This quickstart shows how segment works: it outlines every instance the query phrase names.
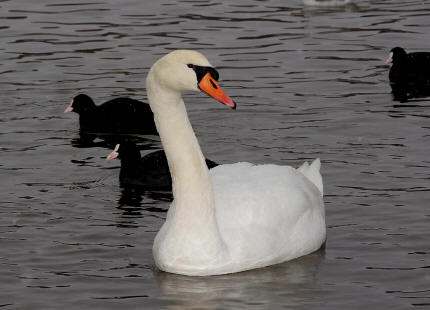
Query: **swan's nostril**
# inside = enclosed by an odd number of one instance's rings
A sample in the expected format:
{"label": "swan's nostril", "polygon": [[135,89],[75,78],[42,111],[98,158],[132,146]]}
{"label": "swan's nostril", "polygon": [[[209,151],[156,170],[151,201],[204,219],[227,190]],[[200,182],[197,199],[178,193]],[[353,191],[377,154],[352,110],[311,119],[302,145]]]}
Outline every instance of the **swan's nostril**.
{"label": "swan's nostril", "polygon": [[210,82],[212,86],[216,89],[218,89],[217,85],[210,79]]}

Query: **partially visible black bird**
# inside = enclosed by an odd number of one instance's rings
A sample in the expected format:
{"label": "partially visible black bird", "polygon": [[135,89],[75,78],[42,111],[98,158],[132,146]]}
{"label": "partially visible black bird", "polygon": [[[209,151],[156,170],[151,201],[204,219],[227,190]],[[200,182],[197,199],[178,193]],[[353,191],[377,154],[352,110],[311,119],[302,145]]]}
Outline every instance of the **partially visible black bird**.
{"label": "partially visible black bird", "polygon": [[117,98],[106,102],[98,106],[96,106],[93,100],[87,94],[79,94],[73,98],[69,106],[65,109],[64,113],[75,112],[79,115],[80,130],[84,132],[97,133],[104,133],[127,134],[131,133],[146,134],[157,134],[152,112],[148,104],[140,101],[129,98]]}
{"label": "partially visible black bird", "polygon": [[[158,150],[141,157],[140,151],[135,143],[129,140],[127,140],[116,145],[115,149],[107,156],[107,160],[111,160],[118,157],[121,161],[121,166],[119,178],[121,187],[132,186],[136,186],[151,190],[172,190],[172,183],[167,160],[164,150]],[[219,165],[211,160],[206,159],[206,163],[209,169]]]}
{"label": "partially visible black bird", "polygon": [[390,84],[394,94],[398,93],[413,94],[430,90],[430,52],[419,52],[407,53],[402,47],[394,47],[390,52],[385,64],[392,64],[389,75]]}

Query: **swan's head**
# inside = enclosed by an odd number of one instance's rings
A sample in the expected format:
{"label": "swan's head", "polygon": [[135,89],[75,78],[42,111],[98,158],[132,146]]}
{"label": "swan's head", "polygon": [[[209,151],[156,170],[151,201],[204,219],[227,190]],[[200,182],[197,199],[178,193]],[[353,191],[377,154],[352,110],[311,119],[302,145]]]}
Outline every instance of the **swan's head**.
{"label": "swan's head", "polygon": [[205,56],[198,52],[190,50],[176,50],[166,55],[157,61],[151,68],[146,81],[152,81],[164,88],[170,89],[178,92],[189,91],[201,91],[233,109],[237,107],[232,99],[222,90],[218,83],[219,75],[217,70],[213,68]]}

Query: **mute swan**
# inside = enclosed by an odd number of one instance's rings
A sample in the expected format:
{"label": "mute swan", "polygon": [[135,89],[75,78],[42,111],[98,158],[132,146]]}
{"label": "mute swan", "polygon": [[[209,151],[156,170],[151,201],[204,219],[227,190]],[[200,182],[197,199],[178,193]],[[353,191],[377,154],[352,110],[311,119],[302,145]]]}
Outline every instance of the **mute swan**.
{"label": "mute swan", "polygon": [[146,80],[148,99],[168,162],[173,184],[173,200],[164,223],[154,239],[153,252],[155,264],[161,270],[173,273],[196,276],[214,275],[238,272],[284,262],[312,252],[320,248],[326,239],[325,213],[322,196],[323,186],[319,171],[320,163],[318,159],[310,165],[305,163],[298,170],[288,166],[256,165],[244,162],[217,166],[209,171],[190,123],[181,95],[183,91],[202,91],[231,108],[237,107],[232,99],[226,95],[217,83],[218,73],[203,55],[195,51],[178,50],[165,55],[151,67]]}
{"label": "mute swan", "polygon": [[91,97],[85,94],[79,94],[73,98],[69,106],[65,109],[64,113],[75,112],[79,115],[80,130],[85,132],[100,133],[125,133],[155,134],[157,133],[153,119],[153,115],[148,105],[140,101],[129,98],[118,98],[110,100],[98,106],[97,107]]}

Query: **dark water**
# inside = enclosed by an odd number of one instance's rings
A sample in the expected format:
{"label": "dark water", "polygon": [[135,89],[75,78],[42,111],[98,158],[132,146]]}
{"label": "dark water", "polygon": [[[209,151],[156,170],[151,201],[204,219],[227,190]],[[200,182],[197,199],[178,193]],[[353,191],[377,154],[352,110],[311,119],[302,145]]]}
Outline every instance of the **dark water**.
{"label": "dark water", "polygon": [[[392,100],[388,83],[388,68],[383,63],[390,49],[398,44],[410,51],[430,51],[430,3],[426,1],[362,1],[342,7],[320,8],[305,6],[299,1],[205,1],[154,1],[76,0],[4,1],[0,2],[0,194],[0,308],[9,309],[391,309],[430,308],[430,160],[428,155],[430,139],[430,98],[413,99],[404,104]],[[323,163],[328,234],[326,250],[278,266],[220,277],[192,278],[160,273],[154,268],[151,251],[153,239],[164,219],[169,202],[169,195],[157,193],[132,193],[118,186],[119,161],[105,162],[109,150],[100,138],[89,148],[75,142],[78,137],[77,115],[62,114],[70,99],[79,92],[89,93],[99,103],[120,95],[146,100],[144,80],[151,64],[162,55],[177,48],[198,49],[219,69],[223,87],[238,102],[238,110],[233,112],[201,94],[186,94],[185,98],[193,125],[206,155],[219,163],[242,161],[298,165],[305,160],[320,157]],[[157,136],[141,137],[141,143],[159,149]]]}

